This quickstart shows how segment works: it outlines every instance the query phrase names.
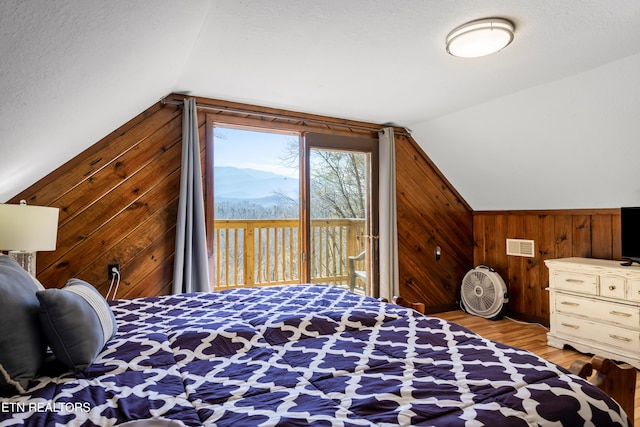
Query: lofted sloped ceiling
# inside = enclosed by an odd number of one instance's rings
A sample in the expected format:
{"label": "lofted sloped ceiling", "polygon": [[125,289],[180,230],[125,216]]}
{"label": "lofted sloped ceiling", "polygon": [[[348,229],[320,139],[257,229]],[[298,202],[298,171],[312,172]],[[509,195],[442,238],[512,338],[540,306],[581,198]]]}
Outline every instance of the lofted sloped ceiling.
{"label": "lofted sloped ceiling", "polygon": [[[3,0],[0,4],[0,200],[4,202],[172,91],[377,123],[392,122],[411,129],[414,137],[474,210],[615,207],[640,204],[640,187],[636,163],[640,153],[640,6],[637,0],[492,0],[325,0],[321,1],[263,0]],[[495,16],[511,19],[516,25],[515,41],[500,53],[474,60],[454,58],[446,53],[443,40],[451,29],[468,21]]]}

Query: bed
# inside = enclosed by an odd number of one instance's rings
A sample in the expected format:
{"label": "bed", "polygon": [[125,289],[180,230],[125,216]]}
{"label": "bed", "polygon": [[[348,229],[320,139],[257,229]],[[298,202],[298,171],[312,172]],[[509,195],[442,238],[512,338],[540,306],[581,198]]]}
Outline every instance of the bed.
{"label": "bed", "polygon": [[595,386],[534,354],[481,338],[461,326],[437,318],[424,316],[413,310],[355,294],[341,288],[324,285],[297,285],[280,287],[238,289],[215,293],[200,293],[109,301],[118,329],[88,367],[76,373],[49,359],[22,393],[0,397],[0,426],[201,426],[484,426],[631,426],[621,407]]}

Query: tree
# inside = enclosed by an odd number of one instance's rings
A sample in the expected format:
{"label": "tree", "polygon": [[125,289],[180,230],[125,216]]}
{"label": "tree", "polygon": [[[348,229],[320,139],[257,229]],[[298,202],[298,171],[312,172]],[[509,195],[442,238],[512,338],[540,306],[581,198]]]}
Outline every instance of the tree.
{"label": "tree", "polygon": [[[313,218],[365,218],[366,212],[366,193],[367,189],[366,174],[366,154],[348,151],[324,150],[312,149],[310,155],[311,175],[310,179],[311,191],[311,214]],[[299,145],[297,139],[293,139],[288,142],[286,153],[280,158],[284,165],[292,166],[299,162]]]}
{"label": "tree", "polygon": [[312,217],[365,218],[366,208],[366,169],[365,155],[361,153],[321,150],[313,150],[311,154],[311,192],[312,196],[311,205]]}

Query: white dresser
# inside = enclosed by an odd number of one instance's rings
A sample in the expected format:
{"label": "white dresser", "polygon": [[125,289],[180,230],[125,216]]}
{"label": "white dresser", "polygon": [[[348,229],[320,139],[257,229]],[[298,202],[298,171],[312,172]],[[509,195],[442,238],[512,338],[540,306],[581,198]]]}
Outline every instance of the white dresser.
{"label": "white dresser", "polygon": [[581,352],[596,354],[618,361],[624,361],[640,369],[640,265],[622,266],[620,261],[580,258],[563,258],[544,261],[549,269],[550,319],[550,331],[547,335],[549,345],[558,348],[569,345]]}

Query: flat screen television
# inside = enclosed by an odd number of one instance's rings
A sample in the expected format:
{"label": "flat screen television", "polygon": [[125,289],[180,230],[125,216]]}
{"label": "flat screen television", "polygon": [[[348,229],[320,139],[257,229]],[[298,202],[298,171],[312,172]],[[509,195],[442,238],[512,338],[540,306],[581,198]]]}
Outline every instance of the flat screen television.
{"label": "flat screen television", "polygon": [[631,265],[633,262],[640,263],[640,207],[623,207],[621,210],[621,255],[623,259],[628,260],[628,262],[622,265]]}

